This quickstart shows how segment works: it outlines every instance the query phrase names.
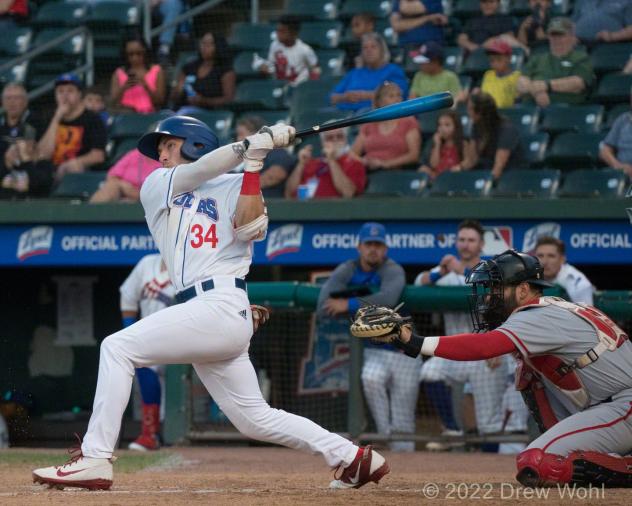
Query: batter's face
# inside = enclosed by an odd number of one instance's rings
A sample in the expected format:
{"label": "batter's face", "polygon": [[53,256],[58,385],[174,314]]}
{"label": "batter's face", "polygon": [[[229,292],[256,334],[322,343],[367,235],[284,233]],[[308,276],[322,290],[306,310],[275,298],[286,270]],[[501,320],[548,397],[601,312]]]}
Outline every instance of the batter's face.
{"label": "batter's face", "polygon": [[162,136],[158,143],[158,148],[159,160],[162,166],[166,168],[171,168],[187,162],[182,156],[181,152],[181,148],[184,142],[184,140],[180,138],[169,136]]}
{"label": "batter's face", "polygon": [[566,257],[559,252],[556,246],[545,244],[538,247],[535,252],[535,256],[539,259],[544,271],[544,279],[550,281],[555,279],[559,272],[562,266],[566,261]]}
{"label": "batter's face", "polygon": [[469,228],[464,228],[458,231],[456,245],[458,254],[461,260],[466,262],[480,258],[484,245],[484,241],[483,239],[476,230]]}
{"label": "batter's face", "polygon": [[358,249],[362,265],[371,269],[377,269],[384,261],[387,255],[388,247],[384,243],[376,241],[368,241],[358,245]]}

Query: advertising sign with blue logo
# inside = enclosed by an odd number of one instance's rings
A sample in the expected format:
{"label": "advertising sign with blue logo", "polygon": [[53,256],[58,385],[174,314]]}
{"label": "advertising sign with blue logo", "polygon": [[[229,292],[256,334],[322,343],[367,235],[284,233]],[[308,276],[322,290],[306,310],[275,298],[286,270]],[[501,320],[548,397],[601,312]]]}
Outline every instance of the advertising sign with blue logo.
{"label": "advertising sign with blue logo", "polygon": [[[142,256],[157,251],[154,242],[145,224],[113,225],[64,225],[10,226],[0,227],[0,240],[4,247],[0,251],[0,266],[99,266],[134,265]],[[543,222],[532,220],[485,221],[485,256],[491,256],[510,248],[529,252],[533,250],[538,237],[549,234],[566,242],[568,262],[578,264],[627,264],[632,262],[632,228],[625,220],[597,221],[564,220]],[[361,222],[298,223],[272,223],[265,241],[255,243],[254,263],[261,265],[335,265],[354,256]],[[444,254],[455,251],[457,220],[427,222],[417,221],[386,222],[386,241],[390,248],[389,255],[401,264],[430,264],[438,262]]]}

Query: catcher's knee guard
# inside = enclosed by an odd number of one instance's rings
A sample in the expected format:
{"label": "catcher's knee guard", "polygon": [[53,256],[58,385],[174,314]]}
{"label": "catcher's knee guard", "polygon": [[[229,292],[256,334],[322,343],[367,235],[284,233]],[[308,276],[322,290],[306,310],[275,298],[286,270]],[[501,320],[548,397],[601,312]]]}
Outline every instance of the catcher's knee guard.
{"label": "catcher's knee guard", "polygon": [[517,466],[518,472],[516,479],[523,485],[530,487],[543,487],[568,484],[605,486],[610,487],[632,487],[632,458],[612,455],[591,451],[579,451],[573,452],[566,457],[559,455],[548,453],[536,448],[523,451],[517,457]]}

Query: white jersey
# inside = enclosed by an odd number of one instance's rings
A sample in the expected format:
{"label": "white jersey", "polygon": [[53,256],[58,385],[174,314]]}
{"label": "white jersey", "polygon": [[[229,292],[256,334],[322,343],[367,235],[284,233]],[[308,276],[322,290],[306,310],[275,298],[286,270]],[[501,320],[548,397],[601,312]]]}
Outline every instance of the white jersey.
{"label": "white jersey", "polygon": [[585,303],[593,306],[593,301],[594,287],[585,275],[572,265],[565,263],[560,270],[553,282],[563,288],[567,293],[571,302],[578,303]]}
{"label": "white jersey", "polygon": [[252,241],[242,241],[237,238],[234,227],[234,216],[243,178],[243,174],[224,174],[205,182],[193,191],[174,195],[172,182],[175,169],[160,168],[151,173],[142,186],[140,196],[149,228],[161,254],[176,290],[181,291],[197,282],[221,275],[244,278],[248,272],[252,256]]}
{"label": "white jersey", "polygon": [[297,39],[294,45],[290,47],[284,45],[276,40],[271,43],[268,54],[268,60],[274,66],[276,78],[289,81],[294,86],[308,79],[310,68],[317,66],[318,60],[314,51],[310,46],[299,39]]}
{"label": "white jersey", "polygon": [[120,311],[140,311],[140,318],[143,318],[172,304],[175,294],[175,290],[166,270],[161,270],[162,260],[160,254],[149,254],[140,260],[120,288]]}

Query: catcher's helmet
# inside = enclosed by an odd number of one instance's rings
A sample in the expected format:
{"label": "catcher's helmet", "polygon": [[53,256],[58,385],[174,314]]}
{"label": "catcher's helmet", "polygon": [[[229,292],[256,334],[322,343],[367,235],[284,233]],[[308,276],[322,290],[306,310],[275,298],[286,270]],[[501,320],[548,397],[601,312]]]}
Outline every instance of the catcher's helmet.
{"label": "catcher's helmet", "polygon": [[158,124],[153,132],[147,133],[141,137],[138,143],[138,150],[146,156],[155,160],[159,160],[158,147],[159,139],[164,135],[185,139],[180,151],[182,156],[190,160],[195,160],[219,147],[219,142],[217,136],[206,124],[199,120],[188,116],[173,116],[163,120]]}
{"label": "catcher's helmet", "polygon": [[543,269],[538,259],[533,256],[513,250],[508,250],[488,260],[482,261],[474,267],[467,277],[466,282],[472,285],[472,293],[470,297],[470,310],[475,330],[480,331],[491,330],[501,325],[509,315],[504,298],[504,286],[516,286],[523,282],[542,287],[549,287],[554,286],[543,278]]}

